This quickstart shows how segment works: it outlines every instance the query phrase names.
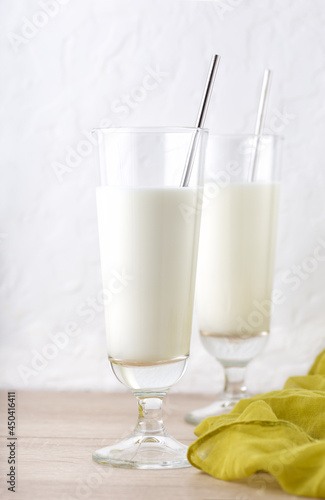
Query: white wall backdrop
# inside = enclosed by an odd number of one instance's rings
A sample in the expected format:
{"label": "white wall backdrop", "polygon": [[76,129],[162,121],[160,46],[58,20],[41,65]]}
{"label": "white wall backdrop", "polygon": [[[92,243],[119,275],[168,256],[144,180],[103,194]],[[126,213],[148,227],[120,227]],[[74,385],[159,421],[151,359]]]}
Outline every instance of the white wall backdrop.
{"label": "white wall backdrop", "polygon": [[[222,58],[206,124],[214,132],[253,132],[263,68],[270,67],[274,73],[266,127],[285,136],[282,194],[275,285],[283,294],[283,304],[275,306],[272,334],[266,351],[249,366],[246,383],[253,392],[280,388],[288,375],[305,373],[315,354],[325,346],[325,38],[325,6],[323,0],[224,0],[220,1],[142,0],[125,1],[121,0],[0,0],[0,68],[1,174],[0,191],[1,330],[0,387],[105,390],[123,390],[107,366],[103,313],[95,300],[92,316],[78,316],[78,307],[98,294],[101,284],[94,191],[96,181],[93,146],[88,133],[94,126],[159,125],[194,125],[211,55],[218,52]],[[222,371],[202,347],[194,324],[191,358],[187,372],[174,391],[216,392],[222,386]],[[154,75],[155,83],[149,90],[145,85],[147,74]],[[58,333],[68,331],[70,341]],[[54,337],[61,347],[52,347]]]}

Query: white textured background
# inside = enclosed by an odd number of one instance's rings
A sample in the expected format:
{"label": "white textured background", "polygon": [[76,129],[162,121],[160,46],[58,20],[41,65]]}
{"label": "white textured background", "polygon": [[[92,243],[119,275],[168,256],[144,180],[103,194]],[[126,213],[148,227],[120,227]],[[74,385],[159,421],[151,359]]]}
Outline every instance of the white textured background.
{"label": "white textured background", "polygon": [[[312,258],[319,240],[325,241],[325,5],[323,0],[236,0],[208,1],[154,0],[60,0],[14,0],[0,0],[0,113],[1,129],[0,140],[2,172],[0,186],[1,334],[0,387],[61,389],[124,390],[107,367],[103,314],[97,310],[89,322],[77,314],[78,306],[99,292],[101,285],[94,192],[95,183],[94,148],[84,135],[94,126],[159,125],[194,125],[211,53],[220,53],[222,59],[206,125],[216,132],[252,132],[263,71],[270,66],[274,73],[267,123],[268,130],[285,135],[282,195],[275,286],[283,292],[284,302],[275,308],[272,334],[267,349],[248,369],[247,382],[252,391],[280,388],[287,375],[304,373],[317,352],[325,346],[325,262]],[[201,347],[195,326],[189,369],[174,391],[215,391],[221,387],[222,373],[216,362]],[[78,322],[79,333],[62,349],[50,350],[51,335],[64,331],[68,322]],[[162,72],[154,89],[143,90],[143,79],[151,70]],[[42,351],[53,358],[35,366],[35,359]],[[22,378],[19,371],[33,370]]]}

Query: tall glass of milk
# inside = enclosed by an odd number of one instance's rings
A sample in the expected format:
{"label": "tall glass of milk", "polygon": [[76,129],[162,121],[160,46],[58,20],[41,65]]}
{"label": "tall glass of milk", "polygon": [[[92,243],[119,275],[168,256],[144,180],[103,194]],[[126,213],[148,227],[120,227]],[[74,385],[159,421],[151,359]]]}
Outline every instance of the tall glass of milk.
{"label": "tall glass of milk", "polygon": [[[210,135],[207,148],[204,191],[198,264],[196,297],[200,337],[205,349],[221,363],[225,371],[225,389],[216,402],[204,408],[193,411],[185,416],[188,422],[197,424],[205,418],[228,412],[246,393],[244,375],[247,364],[262,351],[268,339],[272,307],[272,292],[280,189],[279,178],[279,158],[282,139],[276,136],[266,135],[261,137],[245,135]],[[250,174],[255,159],[255,175],[252,180]]]}
{"label": "tall glass of milk", "polygon": [[[204,129],[178,128],[111,128],[95,130],[99,148],[100,184],[96,191],[99,237],[108,359],[116,377],[132,391],[137,399],[139,412],[137,424],[133,432],[121,441],[96,451],[92,456],[95,461],[118,467],[153,469],[185,467],[189,465],[186,458],[187,447],[170,436],[163,425],[161,410],[163,397],[184,373],[189,354],[203,188],[203,165],[208,132]],[[196,139],[195,155],[189,187],[179,187],[194,135]]]}

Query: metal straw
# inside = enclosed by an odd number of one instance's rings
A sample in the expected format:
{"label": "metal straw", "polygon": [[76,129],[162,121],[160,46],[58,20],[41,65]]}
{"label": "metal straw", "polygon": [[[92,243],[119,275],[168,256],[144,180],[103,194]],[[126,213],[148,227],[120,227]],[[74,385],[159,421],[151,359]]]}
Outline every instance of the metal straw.
{"label": "metal straw", "polygon": [[[198,116],[197,121],[195,127],[198,129],[202,127],[204,123],[208,108],[219,63],[220,59],[220,55],[214,55],[212,58],[208,76],[205,89],[203,95]],[[195,154],[197,146],[199,136],[199,132],[197,129],[192,136],[190,146],[187,157],[186,162],[183,173],[181,182],[180,187],[187,187],[189,183],[194,161]]]}
{"label": "metal straw", "polygon": [[270,89],[271,74],[271,70],[267,69],[264,72],[264,76],[263,81],[260,98],[256,124],[255,129],[255,144],[254,146],[249,175],[249,182],[253,182],[255,178],[258,150],[261,136],[263,129],[266,113],[266,109],[268,97]]}

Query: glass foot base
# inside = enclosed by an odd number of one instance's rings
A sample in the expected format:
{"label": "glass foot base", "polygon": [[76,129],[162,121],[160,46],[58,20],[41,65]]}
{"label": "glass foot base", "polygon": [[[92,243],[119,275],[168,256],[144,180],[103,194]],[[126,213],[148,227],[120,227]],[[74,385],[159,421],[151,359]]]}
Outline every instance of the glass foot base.
{"label": "glass foot base", "polygon": [[233,399],[227,399],[226,397],[222,397],[211,404],[207,406],[190,412],[185,415],[185,421],[191,424],[197,425],[202,422],[206,418],[216,416],[218,416],[229,413],[241,398],[245,397],[249,397],[247,394],[239,398]]}
{"label": "glass foot base", "polygon": [[187,453],[187,447],[176,440],[166,433],[157,435],[147,435],[139,434],[134,432],[117,444],[99,449],[93,453],[93,460],[99,463],[121,468],[150,469],[166,469],[190,467],[186,457]]}

